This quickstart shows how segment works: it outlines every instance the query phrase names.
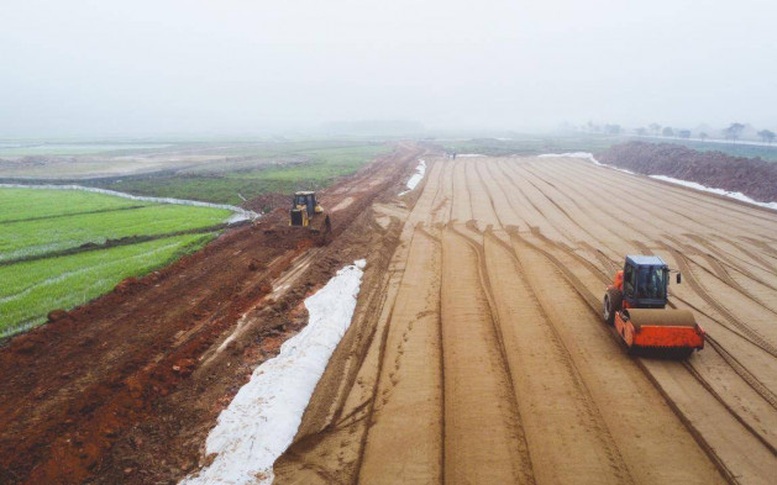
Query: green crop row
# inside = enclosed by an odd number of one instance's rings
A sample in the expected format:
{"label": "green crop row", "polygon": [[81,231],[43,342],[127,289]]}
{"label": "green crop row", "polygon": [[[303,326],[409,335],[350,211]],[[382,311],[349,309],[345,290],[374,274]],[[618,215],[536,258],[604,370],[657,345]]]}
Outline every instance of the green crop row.
{"label": "green crop row", "polygon": [[360,146],[358,147],[343,147],[300,151],[295,153],[308,159],[308,162],[287,166],[273,166],[242,173],[231,173],[227,176],[231,178],[249,179],[280,183],[298,183],[307,181],[312,184],[325,183],[337,177],[355,172],[369,161],[386,152],[386,146]]}
{"label": "green crop row", "polygon": [[65,256],[0,266],[0,339],[44,322],[49,311],[59,308],[69,309],[84,303],[110,290],[126,277],[142,275],[167,264],[183,255],[197,250],[214,237],[214,234],[199,234],[167,238],[149,242],[117,247]]}
{"label": "green crop row", "polygon": [[[197,249],[215,236],[211,228],[224,222],[230,215],[228,210],[185,206],[143,203],[107,195],[74,191],[1,188],[0,193],[0,338],[10,335],[44,322],[49,311],[59,308],[68,309],[87,302],[111,289],[124,278],[141,275],[166,264],[184,254]],[[124,245],[90,248],[80,248],[86,243],[103,244],[107,239],[140,238],[140,240],[125,239]],[[79,252],[63,256],[62,251],[73,249]],[[184,231],[200,231],[196,234],[175,235]],[[37,259],[18,261],[31,255]],[[158,238],[148,242],[147,237]]]}
{"label": "green crop row", "polygon": [[[77,247],[86,243],[102,244],[107,240],[142,235],[157,235],[214,226],[229,218],[230,212],[226,210],[174,205],[152,205],[138,208],[62,216],[55,219],[32,219],[24,221],[0,223],[0,262]],[[27,190],[30,194],[35,195],[36,190]],[[79,193],[69,193],[75,197]]]}
{"label": "green crop row", "polygon": [[54,190],[19,188],[0,188],[0,222],[59,217],[65,215],[122,209],[151,205],[149,203],[136,201],[103,194],[66,190]]}

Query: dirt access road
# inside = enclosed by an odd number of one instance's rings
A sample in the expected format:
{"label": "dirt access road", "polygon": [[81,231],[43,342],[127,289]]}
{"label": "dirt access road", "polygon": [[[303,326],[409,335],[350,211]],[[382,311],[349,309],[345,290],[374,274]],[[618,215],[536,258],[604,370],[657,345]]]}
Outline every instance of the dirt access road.
{"label": "dirt access road", "polygon": [[[354,321],[317,388],[293,445],[275,464],[278,483],[773,483],[777,458],[777,213],[569,158],[459,158],[455,161],[431,158],[423,188],[411,212],[392,202],[376,206],[376,214],[405,219],[401,242],[384,269],[373,263],[368,272],[382,271],[383,277],[362,290]],[[627,253],[657,254],[683,273],[684,283],[670,286],[672,306],[690,309],[709,335],[707,348],[683,362],[630,357],[600,317],[601,296]]]}
{"label": "dirt access road", "polygon": [[[322,285],[342,266],[369,255],[369,247],[392,247],[402,225],[396,220],[383,227],[372,220],[370,209],[372,202],[394,197],[414,169],[422,148],[401,144],[392,152],[319,194],[322,203],[332,214],[332,232],[324,241],[305,230],[287,226],[289,196],[281,197],[283,206],[256,225],[231,229],[199,252],[141,279],[124,280],[113,292],[70,312],[60,312],[55,321],[0,344],[0,483],[88,483],[175,483],[197,467],[205,439],[217,416],[260,363],[276,354],[282,342],[304,325],[307,316],[301,301]],[[262,208],[267,201],[254,201]]]}

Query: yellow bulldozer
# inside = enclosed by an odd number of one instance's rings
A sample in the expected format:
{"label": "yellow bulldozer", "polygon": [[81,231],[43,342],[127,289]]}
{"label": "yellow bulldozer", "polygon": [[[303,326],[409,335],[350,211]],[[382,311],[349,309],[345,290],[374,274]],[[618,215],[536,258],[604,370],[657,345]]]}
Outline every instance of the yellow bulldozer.
{"label": "yellow bulldozer", "polygon": [[[314,219],[322,219],[321,215],[325,212],[317,202],[315,192],[311,191],[299,191],[294,194],[293,199],[292,206],[290,210],[289,226],[308,227],[313,230],[319,231],[322,229],[320,220],[314,224]],[[325,229],[328,231],[330,225],[328,213],[324,218]]]}

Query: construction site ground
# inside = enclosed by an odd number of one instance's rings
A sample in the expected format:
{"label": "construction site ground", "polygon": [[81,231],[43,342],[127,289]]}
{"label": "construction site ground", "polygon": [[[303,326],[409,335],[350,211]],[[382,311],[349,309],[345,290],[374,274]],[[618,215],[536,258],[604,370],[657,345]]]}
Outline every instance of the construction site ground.
{"label": "construction site ground", "polygon": [[[281,343],[305,324],[303,301],[344,264],[366,257],[367,266],[353,322],[319,382],[293,444],[275,464],[278,483],[772,483],[777,467],[777,222],[775,212],[569,158],[443,157],[410,143],[322,193],[321,203],[332,211],[333,232],[323,236],[285,227],[283,210],[255,225],[232,229],[201,252],[153,275],[121,284],[113,293],[74,311],[56,314],[56,321],[6,343],[0,351],[0,483],[171,483],[179,480],[213,458],[202,455],[206,433],[256,365],[276,354]],[[628,253],[658,254],[683,274],[683,284],[670,286],[671,305],[691,310],[708,333],[707,347],[686,361],[630,356],[600,315],[603,290]],[[397,197],[420,157],[427,161],[426,178],[413,193]]]}

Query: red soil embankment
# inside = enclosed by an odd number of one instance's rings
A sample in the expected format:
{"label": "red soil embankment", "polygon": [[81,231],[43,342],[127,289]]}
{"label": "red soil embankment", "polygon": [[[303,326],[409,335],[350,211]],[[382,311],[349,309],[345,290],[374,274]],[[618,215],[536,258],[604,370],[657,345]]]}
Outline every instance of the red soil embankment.
{"label": "red soil embankment", "polygon": [[613,146],[605,152],[596,154],[596,158],[603,163],[647,175],[661,175],[698,183],[710,187],[735,192],[740,192],[757,201],[764,202],[777,201],[777,163],[765,161],[759,158],[733,157],[718,151],[701,152],[676,144],[656,144],[641,142],[630,142]]}

